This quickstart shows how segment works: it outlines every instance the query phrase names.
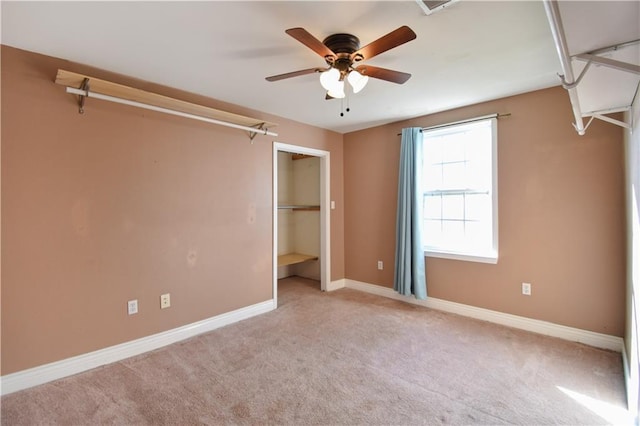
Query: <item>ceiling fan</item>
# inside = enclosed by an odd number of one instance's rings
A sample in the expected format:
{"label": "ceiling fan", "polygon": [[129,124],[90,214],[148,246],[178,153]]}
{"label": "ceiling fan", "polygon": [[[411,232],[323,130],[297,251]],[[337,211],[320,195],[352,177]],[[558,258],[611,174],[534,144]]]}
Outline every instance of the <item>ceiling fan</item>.
{"label": "ceiling fan", "polygon": [[292,28],[285,31],[285,32],[324,58],[328,68],[317,67],[266,77],[266,80],[271,82],[313,73],[321,73],[320,78],[321,85],[327,90],[327,99],[345,98],[344,85],[345,78],[350,84],[354,93],[358,93],[366,84],[369,77],[375,78],[399,84],[403,84],[410,78],[411,74],[358,63],[368,60],[384,52],[408,42],[416,38],[416,34],[407,26],[402,26],[361,48],[359,39],[354,35],[343,33],[334,34],[327,37],[321,42],[303,28]]}

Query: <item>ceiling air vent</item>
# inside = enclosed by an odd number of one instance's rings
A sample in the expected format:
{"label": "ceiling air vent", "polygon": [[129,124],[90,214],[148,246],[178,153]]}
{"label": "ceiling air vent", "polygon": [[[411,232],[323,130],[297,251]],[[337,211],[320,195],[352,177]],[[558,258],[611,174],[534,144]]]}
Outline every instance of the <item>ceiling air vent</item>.
{"label": "ceiling air vent", "polygon": [[459,0],[416,0],[416,1],[426,15],[429,15],[437,11],[441,10],[458,1]]}

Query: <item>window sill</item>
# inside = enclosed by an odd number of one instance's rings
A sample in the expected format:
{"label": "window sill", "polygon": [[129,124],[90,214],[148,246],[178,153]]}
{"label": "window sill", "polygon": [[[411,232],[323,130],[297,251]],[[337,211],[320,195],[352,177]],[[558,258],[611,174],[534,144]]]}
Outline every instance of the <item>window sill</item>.
{"label": "window sill", "polygon": [[425,250],[423,254],[427,257],[443,258],[445,259],[467,261],[485,263],[493,264],[497,264],[498,260],[498,256],[497,253],[482,253],[474,254],[453,252],[439,251],[435,251]]}

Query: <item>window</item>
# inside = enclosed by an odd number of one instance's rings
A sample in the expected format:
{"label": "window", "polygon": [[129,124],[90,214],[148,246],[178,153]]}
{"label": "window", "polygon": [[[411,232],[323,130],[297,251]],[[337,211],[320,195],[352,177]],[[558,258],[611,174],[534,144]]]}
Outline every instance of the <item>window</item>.
{"label": "window", "polygon": [[496,117],[472,122],[448,126],[424,131],[423,184],[424,193],[423,202],[423,234],[424,248],[427,256],[496,263],[498,255],[497,198],[497,122]]}

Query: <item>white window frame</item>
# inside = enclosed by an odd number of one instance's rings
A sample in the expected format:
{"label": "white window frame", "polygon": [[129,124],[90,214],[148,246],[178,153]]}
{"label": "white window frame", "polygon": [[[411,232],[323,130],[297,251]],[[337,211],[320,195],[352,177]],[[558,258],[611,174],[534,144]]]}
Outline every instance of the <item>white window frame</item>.
{"label": "white window frame", "polygon": [[491,161],[492,181],[491,185],[492,215],[492,248],[489,252],[467,251],[457,251],[447,250],[441,247],[428,246],[424,243],[424,256],[431,257],[467,261],[495,264],[498,262],[498,242],[499,244],[498,232],[498,145],[497,115],[485,117],[479,117],[474,119],[423,129],[424,132],[431,130],[441,129],[443,127],[455,126],[457,127],[474,122],[483,121],[491,121],[491,132],[492,136],[491,147]]}

